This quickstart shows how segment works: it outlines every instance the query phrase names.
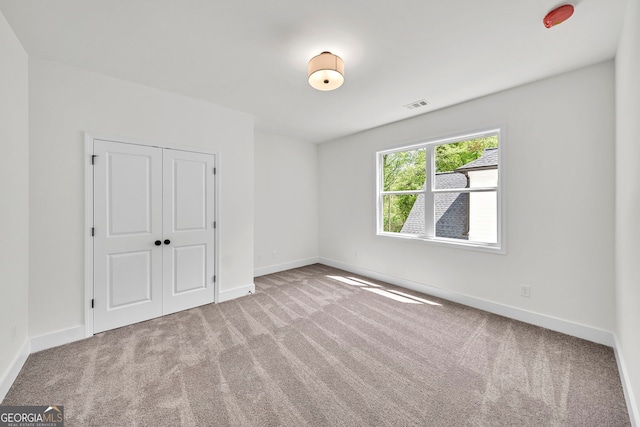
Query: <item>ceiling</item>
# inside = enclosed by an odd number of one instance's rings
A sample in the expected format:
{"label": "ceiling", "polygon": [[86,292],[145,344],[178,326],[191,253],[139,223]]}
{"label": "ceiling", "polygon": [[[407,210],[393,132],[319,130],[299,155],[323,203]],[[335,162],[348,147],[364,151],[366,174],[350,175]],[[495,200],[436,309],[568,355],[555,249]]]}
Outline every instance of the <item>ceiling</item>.
{"label": "ceiling", "polygon": [[[310,142],[322,142],[421,114],[614,57],[626,7],[626,0],[575,0],[576,10],[571,20],[547,30],[541,22],[546,13],[560,4],[555,0],[327,0],[318,3],[305,0],[107,0],[0,0],[0,8],[30,57],[44,58],[199,99],[255,115],[256,130]],[[308,59],[327,49],[345,60],[345,84],[331,93],[312,90],[306,79]],[[428,106],[410,110],[403,106],[424,98]]]}

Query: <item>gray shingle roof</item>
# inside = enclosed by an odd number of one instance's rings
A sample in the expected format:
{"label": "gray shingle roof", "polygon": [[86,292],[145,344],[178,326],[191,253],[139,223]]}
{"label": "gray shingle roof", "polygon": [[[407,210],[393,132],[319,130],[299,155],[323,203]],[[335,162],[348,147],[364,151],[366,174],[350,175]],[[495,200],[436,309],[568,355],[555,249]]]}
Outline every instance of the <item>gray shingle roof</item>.
{"label": "gray shingle roof", "polygon": [[[440,193],[435,195],[435,206],[436,236],[463,239],[468,239],[468,223],[469,193]],[[495,169],[498,165],[498,148],[486,148],[481,157],[460,167],[453,172],[435,173],[435,183],[437,189],[443,189],[466,188],[468,183],[464,172],[483,169]],[[420,194],[417,198],[400,232],[420,235],[424,233],[424,213],[425,206],[424,195]]]}
{"label": "gray shingle roof", "polygon": [[438,189],[466,188],[468,184],[467,177],[463,174],[455,172],[441,172],[435,174],[435,188]]}
{"label": "gray shingle roof", "polygon": [[[464,193],[442,193],[435,196],[435,206],[436,236],[463,239],[467,238],[466,233],[468,232],[467,215],[469,200],[468,194]],[[424,211],[425,207],[424,194],[419,194],[401,231],[403,233],[417,234],[419,235],[424,234]],[[440,189],[465,188],[467,184],[467,177],[463,174],[455,172],[445,172],[435,174],[436,188]]]}
{"label": "gray shingle roof", "polygon": [[481,157],[462,166],[456,169],[457,172],[463,172],[475,169],[486,169],[497,168],[498,164],[498,147],[494,148],[489,148],[485,149]]}

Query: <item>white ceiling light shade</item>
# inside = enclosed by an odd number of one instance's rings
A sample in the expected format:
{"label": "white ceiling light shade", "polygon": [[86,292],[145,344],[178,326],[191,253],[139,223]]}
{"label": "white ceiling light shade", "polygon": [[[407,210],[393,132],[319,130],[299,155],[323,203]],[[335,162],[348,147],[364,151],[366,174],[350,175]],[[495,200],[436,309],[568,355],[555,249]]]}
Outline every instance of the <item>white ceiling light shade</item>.
{"label": "white ceiling light shade", "polygon": [[344,62],[340,57],[329,52],[324,51],[310,60],[308,66],[308,76],[309,84],[315,89],[323,91],[330,91],[338,88],[344,83]]}

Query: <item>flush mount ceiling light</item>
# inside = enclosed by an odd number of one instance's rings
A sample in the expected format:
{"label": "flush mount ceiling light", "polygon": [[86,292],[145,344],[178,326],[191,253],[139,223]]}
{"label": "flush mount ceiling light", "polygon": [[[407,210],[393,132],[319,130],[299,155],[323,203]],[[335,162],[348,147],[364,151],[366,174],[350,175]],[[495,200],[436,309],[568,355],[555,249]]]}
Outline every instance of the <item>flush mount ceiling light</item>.
{"label": "flush mount ceiling light", "polygon": [[324,51],[310,60],[308,66],[308,80],[310,85],[317,90],[328,91],[339,88],[344,83],[344,62],[340,57],[329,52]]}

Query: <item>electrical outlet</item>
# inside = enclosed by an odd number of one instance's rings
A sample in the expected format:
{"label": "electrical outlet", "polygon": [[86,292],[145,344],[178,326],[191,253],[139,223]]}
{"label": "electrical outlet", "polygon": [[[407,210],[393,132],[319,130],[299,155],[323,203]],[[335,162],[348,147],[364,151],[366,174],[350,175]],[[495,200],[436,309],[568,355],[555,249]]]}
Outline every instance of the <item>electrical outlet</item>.
{"label": "electrical outlet", "polygon": [[257,256],[257,260],[260,261],[264,260],[263,259],[263,255],[262,254],[258,254]]}
{"label": "electrical outlet", "polygon": [[531,296],[531,289],[530,285],[526,285],[522,284],[520,286],[520,295],[523,297],[530,298]]}
{"label": "electrical outlet", "polygon": [[277,256],[277,251],[275,250],[273,250],[272,254],[272,258],[276,258]]}

